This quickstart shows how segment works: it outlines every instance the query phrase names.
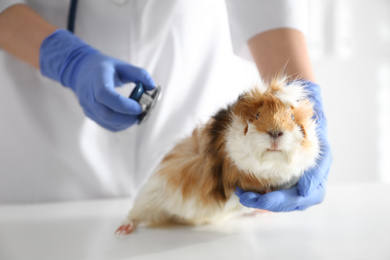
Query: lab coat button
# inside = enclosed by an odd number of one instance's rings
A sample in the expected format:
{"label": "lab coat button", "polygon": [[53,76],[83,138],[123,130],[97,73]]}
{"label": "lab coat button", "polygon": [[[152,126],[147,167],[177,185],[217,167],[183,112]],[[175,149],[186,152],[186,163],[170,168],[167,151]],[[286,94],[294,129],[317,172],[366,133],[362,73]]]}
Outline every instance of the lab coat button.
{"label": "lab coat button", "polygon": [[123,5],[127,3],[129,1],[127,0],[113,0],[113,2],[119,5]]}

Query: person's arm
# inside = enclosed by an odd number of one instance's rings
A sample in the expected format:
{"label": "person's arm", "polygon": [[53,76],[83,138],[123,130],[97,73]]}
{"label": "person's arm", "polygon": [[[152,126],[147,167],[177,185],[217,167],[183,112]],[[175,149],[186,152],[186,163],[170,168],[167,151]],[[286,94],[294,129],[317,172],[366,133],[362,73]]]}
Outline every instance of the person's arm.
{"label": "person's arm", "polygon": [[265,82],[268,82],[278,75],[285,75],[292,79],[305,79],[314,82],[315,78],[308,53],[304,34],[298,30],[286,28],[281,28],[263,32],[255,36],[248,41],[248,45],[259,72],[262,78]]}
{"label": "person's arm", "polygon": [[35,68],[39,68],[39,52],[41,44],[45,38],[54,32],[57,28],[46,21],[26,5],[18,4],[10,7],[0,13],[0,47],[17,58],[26,62]]}
{"label": "person's arm", "polygon": [[77,96],[85,114],[101,126],[112,131],[124,130],[137,122],[139,114],[143,111],[141,107],[136,101],[120,95],[114,88],[130,82],[142,83],[147,90],[153,89],[156,85],[148,72],[143,69],[101,53],[68,31],[57,28],[46,21],[26,5],[21,4],[10,7],[0,13],[0,47],[17,58],[26,62],[32,66],[39,69],[43,75],[52,79],[73,90]]}

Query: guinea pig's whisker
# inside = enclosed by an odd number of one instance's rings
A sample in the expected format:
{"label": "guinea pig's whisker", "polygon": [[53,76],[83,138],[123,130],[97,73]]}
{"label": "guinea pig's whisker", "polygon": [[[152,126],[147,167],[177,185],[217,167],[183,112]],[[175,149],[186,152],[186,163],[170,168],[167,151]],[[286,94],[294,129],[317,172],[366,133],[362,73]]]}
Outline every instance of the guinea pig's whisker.
{"label": "guinea pig's whisker", "polygon": [[213,130],[214,133],[223,134],[225,133],[222,131]]}

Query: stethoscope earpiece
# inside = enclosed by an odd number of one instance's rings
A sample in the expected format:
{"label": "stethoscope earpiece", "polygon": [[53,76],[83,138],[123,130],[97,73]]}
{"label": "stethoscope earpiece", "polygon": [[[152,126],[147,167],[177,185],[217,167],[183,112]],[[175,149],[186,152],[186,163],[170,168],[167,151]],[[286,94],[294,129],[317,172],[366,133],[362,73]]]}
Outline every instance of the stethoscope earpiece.
{"label": "stethoscope earpiece", "polygon": [[150,115],[151,112],[155,106],[161,95],[161,87],[157,86],[154,90],[148,91],[145,90],[142,83],[137,83],[136,86],[130,95],[129,98],[134,100],[138,102],[141,106],[142,108],[142,112],[139,116],[138,120],[138,124],[143,124],[141,123],[147,122],[146,121]]}

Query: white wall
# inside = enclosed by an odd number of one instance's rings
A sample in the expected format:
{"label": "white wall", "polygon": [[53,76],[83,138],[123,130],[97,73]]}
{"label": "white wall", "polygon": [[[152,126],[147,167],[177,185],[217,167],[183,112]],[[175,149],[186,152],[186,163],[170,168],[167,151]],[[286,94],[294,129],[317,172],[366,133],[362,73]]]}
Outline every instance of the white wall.
{"label": "white wall", "polygon": [[323,95],[329,127],[329,137],[333,147],[334,161],[330,177],[330,182],[370,181],[375,180],[390,181],[390,0],[312,0],[310,4],[308,42],[313,63],[318,81],[323,89]]}

